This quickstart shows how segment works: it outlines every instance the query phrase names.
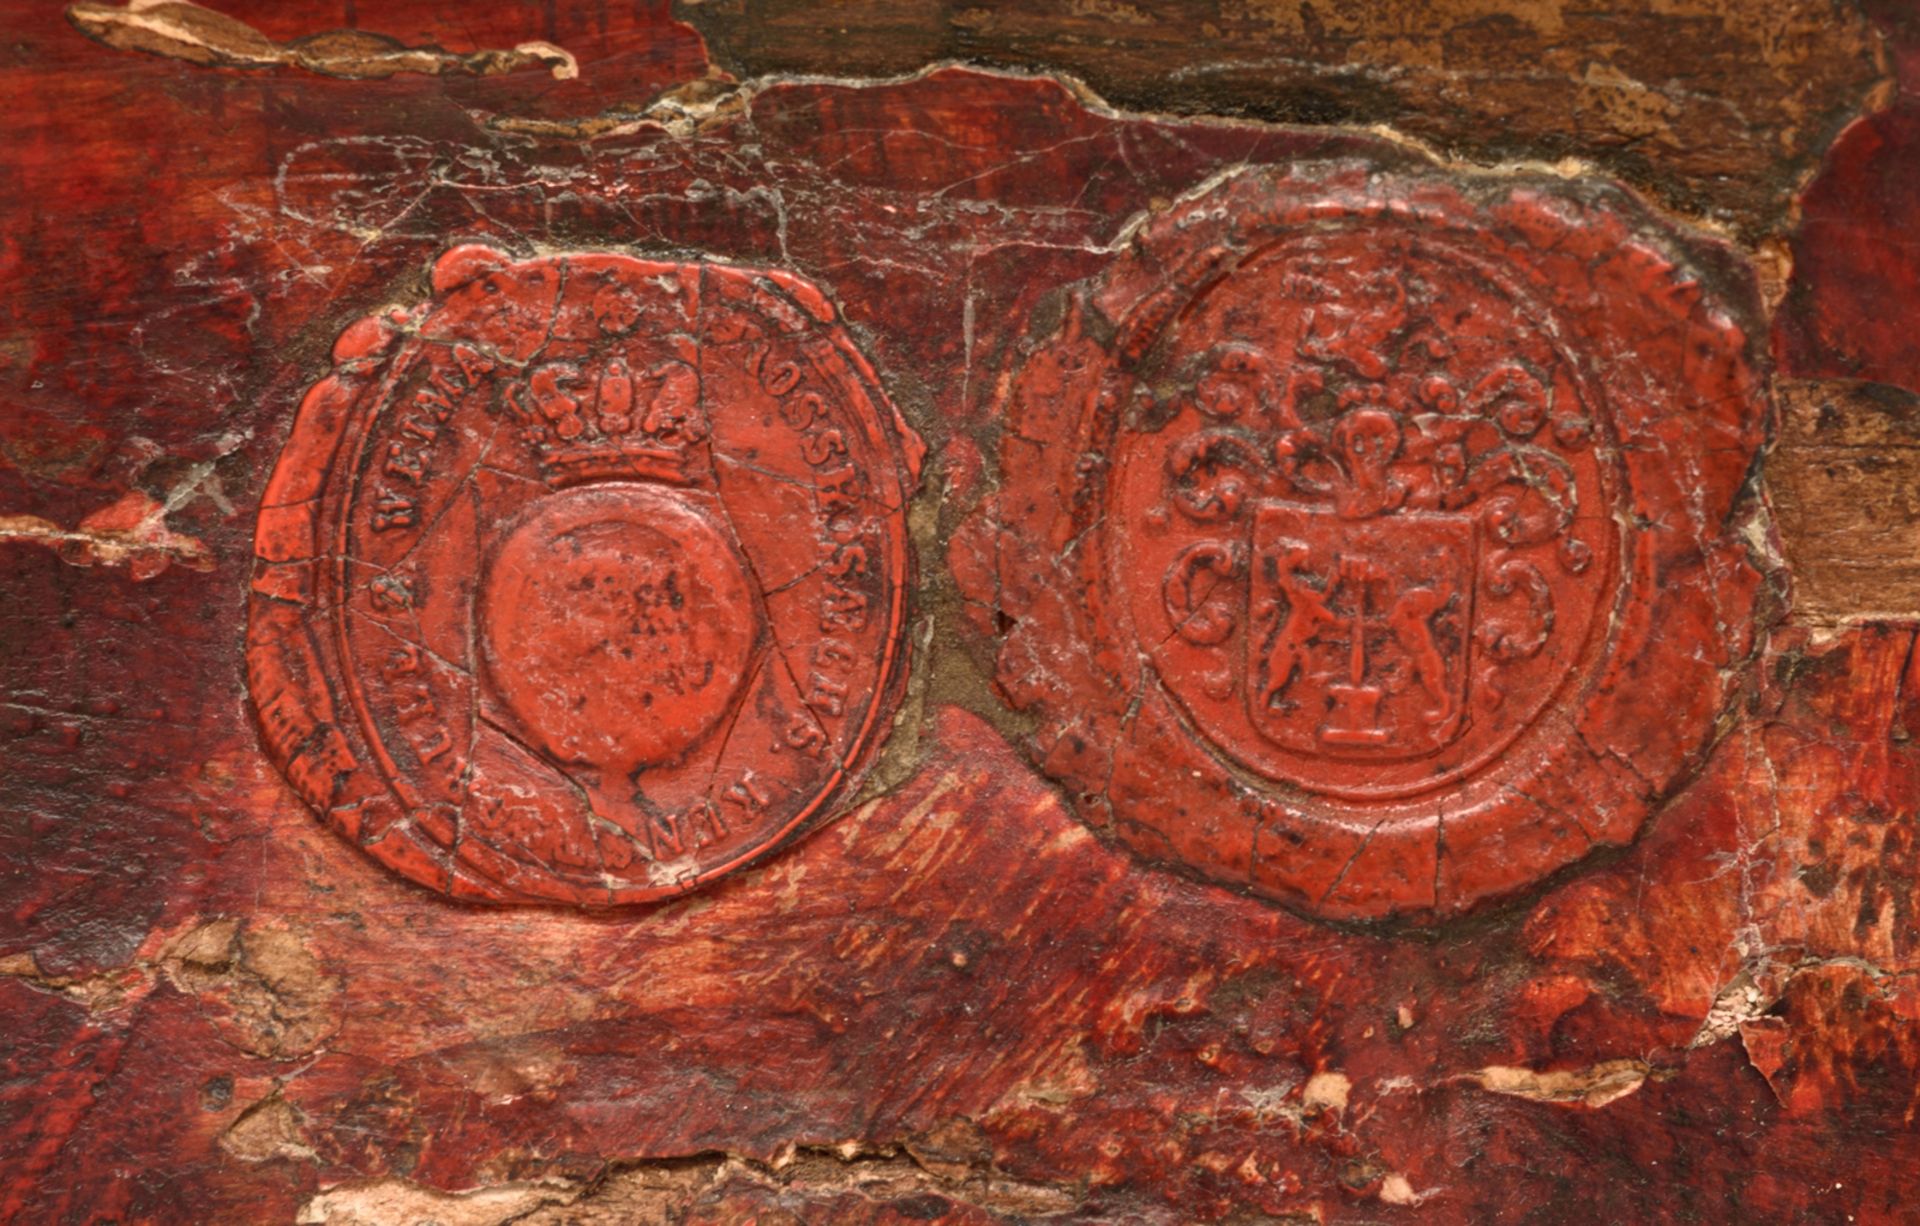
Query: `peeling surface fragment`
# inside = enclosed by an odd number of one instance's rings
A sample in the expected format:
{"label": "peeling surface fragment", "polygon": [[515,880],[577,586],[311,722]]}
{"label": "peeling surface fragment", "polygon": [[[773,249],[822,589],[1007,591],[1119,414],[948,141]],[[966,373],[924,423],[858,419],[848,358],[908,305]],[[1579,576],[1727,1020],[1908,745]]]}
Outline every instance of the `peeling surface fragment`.
{"label": "peeling surface fragment", "polygon": [[680,1158],[620,1160],[591,1180],[502,1184],[453,1193],[435,1191],[400,1178],[328,1188],[303,1205],[296,1220],[304,1226],[393,1226],[429,1219],[443,1226],[574,1226],[597,1223],[643,1226],[760,1221],[896,1222],[902,1219],[988,1224],[1045,1221],[1070,1213],[1079,1203],[1073,1191],[971,1172],[964,1176],[939,1175],[901,1157],[872,1153],[856,1143],[846,1148],[804,1147],[770,1163],[732,1155],[704,1154]]}
{"label": "peeling surface fragment", "polygon": [[727,74],[716,72],[703,79],[671,89],[638,109],[621,108],[587,118],[561,120],[487,114],[482,121],[490,131],[520,135],[576,140],[594,140],[627,136],[650,129],[659,129],[683,140],[744,114],[750,94]]}
{"label": "peeling surface fragment", "polygon": [[146,978],[136,969],[80,976],[52,975],[42,971],[31,952],[0,957],[0,976],[13,978],[60,994],[79,1003],[91,1012],[115,1008],[142,994],[147,984]]}
{"label": "peeling surface fragment", "polygon": [[[311,1147],[299,1112],[276,1093],[248,1108],[222,1135],[219,1142],[222,1150],[243,1162],[256,1164],[281,1159],[303,1162],[312,1162],[318,1157]],[[396,1226],[404,1219],[388,1218]]]}
{"label": "peeling surface fragment", "polygon": [[179,990],[196,995],[224,1038],[250,1054],[282,1060],[308,1055],[341,1026],[342,980],[325,971],[300,937],[283,925],[245,925],[233,918],[221,918],[189,930],[169,946],[160,963],[169,981]]}
{"label": "peeling surface fragment", "polygon": [[1487,1066],[1468,1076],[1490,1092],[1561,1105],[1602,1108],[1639,1090],[1651,1073],[1650,1065],[1636,1059],[1618,1059],[1578,1069],[1542,1071],[1510,1066]]}
{"label": "peeling surface fragment", "polygon": [[[580,1188],[539,1185],[505,1185],[455,1193],[439,1192],[398,1179],[336,1187],[309,1199],[295,1220],[301,1226],[397,1226],[402,1223],[432,1222],[442,1226],[502,1226],[506,1223],[536,1221],[531,1215],[546,1207],[573,1204],[580,1198]],[[660,1219],[647,1217],[641,1205],[629,1205],[636,1223]]]}
{"label": "peeling surface fragment", "polygon": [[1766,1079],[1776,1098],[1786,1102],[1780,1078],[1787,1062],[1791,1031],[1785,1020],[1777,1017],[1761,1017],[1740,1022],[1738,1030],[1750,1064]]}
{"label": "peeling surface fragment", "polygon": [[67,530],[41,517],[29,515],[0,515],[0,542],[38,543],[55,549],[63,560],[77,566],[125,566],[132,580],[143,581],[154,578],[173,564],[202,572],[213,570],[214,562],[206,545],[194,537],[174,532],[166,524],[167,507],[142,491],[132,490],[117,501],[84,517],[74,529]]}
{"label": "peeling surface fragment", "polygon": [[455,53],[433,45],[410,46],[388,36],[356,30],[334,30],[281,43],[272,40],[247,23],[186,0],[129,0],[122,6],[86,1],[68,6],[67,17],[82,33],[110,47],[173,58],[204,66],[244,68],[294,67],[323,75],[351,79],[383,79],[399,74],[459,74],[481,76],[509,73],[533,67],[546,67],[557,80],[574,79],[580,71],[573,55],[561,47],[542,41],[523,42],[509,49]]}
{"label": "peeling surface fragment", "polygon": [[1301,1104],[1306,1110],[1325,1110],[1337,1113],[1346,1111],[1352,1086],[1349,1077],[1335,1070],[1317,1073],[1308,1080],[1302,1091]]}

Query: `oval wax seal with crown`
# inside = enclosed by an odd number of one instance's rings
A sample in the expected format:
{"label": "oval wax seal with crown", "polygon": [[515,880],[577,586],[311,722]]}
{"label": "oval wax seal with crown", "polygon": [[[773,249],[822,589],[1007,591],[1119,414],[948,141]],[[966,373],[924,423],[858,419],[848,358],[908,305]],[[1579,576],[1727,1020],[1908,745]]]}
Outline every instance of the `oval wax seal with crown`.
{"label": "oval wax seal with crown", "polygon": [[910,563],[905,515],[923,450],[816,288],[785,272],[583,253],[514,260],[488,247],[460,247],[436,262],[431,301],[355,323],[335,345],[336,370],[309,391],[262,500],[248,630],[248,682],[267,749],[296,790],[335,830],[402,875],[457,898],[612,906],[676,896],[762,853],[847,794],[872,756],[902,692]]}
{"label": "oval wax seal with crown", "polygon": [[1016,706],[1041,716],[1035,751],[1088,818],[1148,856],[1328,918],[1432,920],[1521,889],[1605,846],[1624,844],[1700,762],[1735,693],[1766,598],[1747,483],[1766,433],[1768,403],[1749,340],[1750,294],[1711,246],[1685,240],[1616,189],[1510,176],[1446,177],[1345,163],[1238,173],[1147,221],[1100,279],[1078,291],[1003,386],[1000,486],[956,542],[956,574],[1001,638],[996,683]]}

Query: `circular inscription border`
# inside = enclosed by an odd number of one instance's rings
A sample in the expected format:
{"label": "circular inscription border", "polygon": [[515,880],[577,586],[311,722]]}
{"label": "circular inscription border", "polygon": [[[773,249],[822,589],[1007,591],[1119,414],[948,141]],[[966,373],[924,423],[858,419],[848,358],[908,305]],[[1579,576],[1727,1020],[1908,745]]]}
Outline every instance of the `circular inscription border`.
{"label": "circular inscription border", "polygon": [[680,895],[760,855],[824,812],[859,781],[905,689],[905,612],[912,579],[906,512],[924,452],[817,289],[783,271],[578,252],[516,261],[491,247],[452,248],[434,266],[430,301],[361,319],[337,340],[334,370],[307,393],[261,500],[247,632],[247,680],[265,747],[286,778],[328,825],[393,871],[451,897],[492,903],[637,904]]}
{"label": "circular inscription border", "polygon": [[[1770,407],[1748,330],[1749,289],[1719,290],[1710,249],[1689,244],[1617,189],[1529,177],[1454,178],[1339,163],[1241,172],[1149,219],[1105,273],[1077,293],[1003,386],[1000,486],[956,538],[951,556],[964,593],[1001,634],[995,681],[1012,704],[1041,718],[1033,750],[1092,825],[1109,829],[1139,853],[1329,919],[1439,918],[1523,889],[1603,846],[1623,846],[1703,760],[1772,603],[1751,544],[1750,473],[1766,437]],[[1583,505],[1576,529],[1514,541],[1511,520],[1469,516],[1459,472],[1387,483],[1358,480],[1371,458],[1439,464],[1441,428],[1467,410],[1398,368],[1425,330],[1436,352],[1458,356],[1431,304],[1410,310],[1402,286],[1435,251],[1460,253],[1455,275],[1487,278],[1551,357],[1485,371],[1481,432],[1558,448]],[[1572,592],[1592,605],[1591,625],[1566,637],[1519,724],[1423,785],[1408,770],[1499,715],[1498,686],[1474,695],[1469,660],[1486,676],[1551,639],[1552,621],[1526,629],[1524,565],[1449,585],[1503,540],[1560,560],[1536,593]],[[1261,297],[1247,292],[1238,313],[1209,317],[1207,303],[1250,274],[1284,295],[1319,277],[1339,288],[1279,353],[1263,347]],[[1232,440],[1179,449],[1154,436],[1237,424],[1256,408],[1296,428],[1258,439],[1273,477],[1222,483]],[[1312,647],[1279,642],[1310,606],[1333,644],[1370,648],[1307,679]],[[1224,653],[1258,621],[1267,661],[1283,659],[1292,694],[1249,653],[1211,675],[1160,675]],[[1247,708],[1265,740],[1195,720],[1195,704],[1270,696],[1273,705]],[[1210,516],[1238,526],[1187,548],[1169,569],[1154,542],[1172,525],[1197,532]],[[1322,249],[1322,266],[1249,272],[1301,245]],[[1173,510],[1149,507],[1158,446]],[[1355,292],[1356,277],[1385,285],[1376,300]],[[1337,236],[1371,231],[1378,243],[1342,245]]]}

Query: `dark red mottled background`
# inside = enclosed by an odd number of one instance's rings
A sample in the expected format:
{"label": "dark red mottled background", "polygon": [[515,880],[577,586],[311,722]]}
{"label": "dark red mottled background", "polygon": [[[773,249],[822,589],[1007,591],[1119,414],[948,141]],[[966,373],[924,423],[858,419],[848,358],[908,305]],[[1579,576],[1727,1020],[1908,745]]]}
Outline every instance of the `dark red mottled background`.
{"label": "dark red mottled background", "polygon": [[[1061,1220],[1901,1221],[1920,1160],[1919,924],[1920,686],[1913,624],[1784,625],[1709,765],[1632,846],[1503,908],[1418,934],[1330,926],[1136,862],[1083,829],[1027,762],[960,628],[940,547],[995,447],[988,407],[1023,317],[1051,288],[1096,273],[1129,219],[1225,168],[1375,147],[1364,133],[1118,114],[1051,80],[950,69],[881,84],[767,81],[692,115],[646,103],[710,72],[701,36],[658,6],[415,3],[375,13],[307,3],[229,9],[278,39],[354,23],[460,50],[545,38],[575,52],[582,74],[335,80],[290,70],[203,68],[89,42],[50,4],[9,3],[0,26],[0,510],[0,750],[0,1221],[327,1221],[325,1193],[477,1190],[640,1219],[640,1188],[698,1179],[683,1220]],[[241,658],[253,508],[302,389],[324,373],[337,330],[383,302],[420,299],[433,255],[475,237],[522,252],[577,246],[783,265],[824,286],[936,458],[923,507],[920,676],[876,798],[782,853],[682,902],[615,916],[461,908],[387,874],[316,823],[261,754],[247,708]],[[1882,3],[1902,87],[1841,135],[1805,192],[1774,336],[1780,375],[1920,387],[1916,26]],[[134,506],[146,547],[131,562],[17,528],[21,516],[70,532],[107,508]]]}

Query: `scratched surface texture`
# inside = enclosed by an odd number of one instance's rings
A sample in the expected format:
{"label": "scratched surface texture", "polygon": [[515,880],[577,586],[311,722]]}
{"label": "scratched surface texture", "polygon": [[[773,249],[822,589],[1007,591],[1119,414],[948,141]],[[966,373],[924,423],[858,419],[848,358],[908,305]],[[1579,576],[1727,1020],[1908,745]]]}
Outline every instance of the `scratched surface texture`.
{"label": "scratched surface texture", "polygon": [[[1920,567],[1920,357],[1920,25],[1900,0],[1381,4],[1364,16],[1309,3],[1017,5],[713,3],[63,5],[6,0],[0,16],[0,1220],[377,1224],[849,1222],[1902,1222],[1920,1166]],[[1719,559],[1702,603],[1580,564],[1578,524],[1533,541],[1565,606],[1641,613],[1647,656],[1681,676],[1621,673],[1598,772],[1650,761],[1618,834],[1576,854],[1495,844],[1441,907],[1434,878],[1363,869],[1374,900],[1343,911],[1251,879],[1192,825],[1163,845],[1121,829],[1062,743],[1050,681],[1117,662],[1045,638],[1099,597],[1022,570],[1034,600],[1004,601],[1004,531],[1075,504],[1084,464],[1039,483],[1016,457],[1055,441],[1016,408],[1065,328],[1102,349],[1157,252],[1227,223],[1193,202],[1282,182],[1330,183],[1359,167],[1474,228],[1521,186],[1670,262],[1639,283],[1688,337],[1724,307],[1711,344],[1633,348],[1702,406],[1658,432],[1672,494],[1618,493],[1572,426],[1541,443],[1646,556]],[[715,600],[753,601],[731,558],[774,557],[792,506],[765,492],[724,540],[714,505],[658,493],[530,494],[565,448],[632,435],[700,443],[749,482],[790,403],[753,400],[698,440],[670,409],[688,379],[788,390],[738,319],[661,329],[693,348],[648,350],[632,320],[690,286],[738,285],[799,353],[838,352],[850,374],[806,421],[874,422],[872,537],[905,541],[893,570],[821,562],[901,595],[901,614],[856,643],[875,733],[837,743],[826,811],[781,811],[654,892],[564,888],[516,906],[513,864],[475,875],[418,810],[424,859],[387,855],[311,769],[318,740],[281,736],[249,655],[249,620],[292,546],[262,529],[278,463],[320,492],[333,461],[301,459],[313,389],[376,377],[385,325],[457,362],[475,335],[498,360],[520,334],[413,327],[498,278],[515,302],[561,265],[626,287],[541,316],[539,345],[576,324],[594,379],[529,369],[521,460],[497,459],[507,564],[452,535],[423,566],[447,609],[506,601],[482,649],[593,691],[576,657],[608,636],[569,618],[528,630],[485,567],[510,567],[509,593],[677,566]],[[516,698],[495,670],[499,722],[541,725],[545,757],[621,771],[678,753],[534,683]],[[796,753],[835,734],[807,680],[666,703],[706,722],[728,701]],[[1536,225],[1487,267],[1527,268],[1566,319],[1612,290]],[[1620,325],[1593,323],[1569,357],[1604,392]],[[1486,312],[1431,369],[1464,378],[1492,361]],[[1440,559],[1480,538],[1438,503],[1422,511]],[[709,627],[695,654],[747,676],[754,649]],[[1468,283],[1461,261],[1412,302],[1427,317]],[[1251,531],[1309,536],[1304,512],[1273,505]],[[781,444],[817,471],[837,454],[821,436]],[[1314,436],[1355,461],[1375,426]],[[1372,292],[1334,267],[1331,311]],[[1055,655],[1010,670],[1007,647],[1053,641]],[[1181,765],[1149,758],[1128,805]],[[1486,420],[1543,426],[1496,396]]]}

